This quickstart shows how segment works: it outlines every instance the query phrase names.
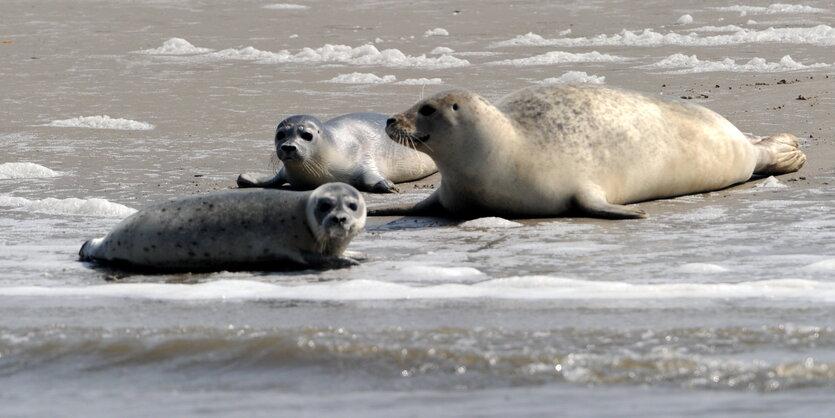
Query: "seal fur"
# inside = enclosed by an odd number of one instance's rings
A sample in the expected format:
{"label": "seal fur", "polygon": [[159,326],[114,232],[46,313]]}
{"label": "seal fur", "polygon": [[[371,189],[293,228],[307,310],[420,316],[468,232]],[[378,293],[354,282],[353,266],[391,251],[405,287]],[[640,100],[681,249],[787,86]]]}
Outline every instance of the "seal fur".
{"label": "seal fur", "polygon": [[364,227],[366,216],[364,198],[354,187],[340,183],[328,183],[312,191],[260,190],[230,191],[171,200],[144,208],[116,225],[106,236],[85,242],[78,253],[81,260],[133,270],[190,271],[244,270],[281,270],[302,267],[325,268],[340,267],[357,263],[341,256],[351,240]]}
{"label": "seal fur", "polygon": [[515,218],[553,217],[577,210],[589,216],[615,219],[647,217],[645,211],[626,204],[719,189],[748,180],[754,174],[781,174],[798,170],[807,160],[793,135],[781,134],[760,140],[746,136],[719,114],[699,105],[651,97],[629,91],[589,85],[532,86],[507,95],[494,105],[478,95],[462,90],[446,91],[424,100],[387,120],[387,133],[393,140],[426,153],[436,162],[442,177],[441,186],[426,200],[413,207],[371,208],[369,215],[443,214],[466,218],[494,215]]}
{"label": "seal fur", "polygon": [[296,115],[283,120],[276,128],[275,140],[276,154],[284,165],[275,176],[259,177],[253,174],[241,174],[236,182],[241,187],[277,187],[289,182],[291,187],[299,189],[311,189],[327,182],[345,182],[365,191],[384,193],[397,192],[394,183],[416,180],[435,173],[437,169],[431,158],[412,149],[390,141],[385,134],[386,115],[368,113],[356,113],[339,116],[323,123],[311,115]]}

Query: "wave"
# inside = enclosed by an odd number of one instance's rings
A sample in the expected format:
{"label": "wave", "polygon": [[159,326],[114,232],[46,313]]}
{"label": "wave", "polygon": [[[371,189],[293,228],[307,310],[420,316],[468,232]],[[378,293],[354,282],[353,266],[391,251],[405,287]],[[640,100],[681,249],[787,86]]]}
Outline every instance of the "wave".
{"label": "wave", "polygon": [[156,127],[152,124],[121,118],[112,118],[107,115],[99,115],[95,116],[84,116],[63,120],[54,120],[45,126],[58,127],[88,128],[97,129],[132,130],[151,130]]}
{"label": "wave", "polygon": [[797,5],[789,4],[775,3],[766,7],[737,5],[721,7],[711,7],[712,10],[738,12],[743,16],[749,14],[806,14],[827,13],[829,10],[803,5]]}
{"label": "wave", "polygon": [[588,53],[573,53],[561,51],[554,51],[531,57],[490,62],[489,65],[507,65],[520,66],[551,65],[569,63],[602,62],[620,62],[628,60],[628,58],[606,54],[602,54],[596,51]]}
{"label": "wave", "polygon": [[35,178],[48,178],[57,177],[62,174],[48,168],[34,163],[25,162],[23,163],[4,163],[0,164],[0,180],[12,179]]}
{"label": "wave", "polygon": [[835,29],[826,25],[819,25],[814,27],[804,28],[795,27],[779,28],[771,27],[763,30],[741,29],[731,34],[704,36],[695,33],[681,34],[673,32],[665,33],[659,33],[650,28],[639,31],[622,30],[619,34],[608,35],[603,34],[592,37],[564,38],[549,39],[533,33],[518,36],[509,40],[493,43],[490,47],[529,46],[551,46],[574,47],[609,46],[627,46],[652,47],[672,45],[687,46],[718,46],[760,43],[804,44],[820,46],[830,46],[835,45]]}
{"label": "wave", "polygon": [[[615,281],[595,281],[543,276],[522,276],[480,281],[474,284],[446,283],[425,286],[365,279],[294,285],[265,283],[245,280],[218,280],[195,284],[122,283],[81,287],[45,287],[25,286],[0,288],[0,296],[109,297],[163,300],[286,300],[343,301],[424,299],[430,300],[480,299],[546,300],[637,300],[651,298],[655,300],[686,299],[777,299],[810,301],[826,303],[835,302],[835,283],[801,279],[785,279],[754,281],[735,283],[683,283],[637,284]],[[450,272],[448,277],[464,274],[472,276],[473,272]]]}
{"label": "wave", "polygon": [[265,9],[280,10],[302,10],[309,9],[310,6],[295,4],[285,3],[278,3],[274,4],[268,4],[261,7]]}
{"label": "wave", "polygon": [[570,71],[558,77],[548,78],[543,80],[538,83],[543,84],[605,84],[605,76],[590,75],[585,72],[577,71]]}
{"label": "wave", "polygon": [[165,41],[161,47],[137,51],[133,52],[139,54],[158,55],[189,55],[206,53],[214,51],[213,49],[196,47],[184,39],[180,38],[171,38]]}
{"label": "wave", "polygon": [[362,374],[367,381],[386,382],[397,381],[400,386],[454,387],[461,384],[518,385],[537,385],[545,381],[561,381],[582,385],[596,384],[673,385],[685,388],[768,391],[831,386],[835,380],[835,362],[812,358],[803,351],[768,360],[760,359],[756,350],[765,342],[775,345],[818,350],[835,346],[835,332],[829,328],[783,325],[754,328],[677,328],[658,332],[646,329],[584,330],[570,327],[530,331],[489,328],[461,329],[452,328],[356,330],[337,328],[279,329],[229,325],[219,329],[189,326],[166,328],[88,328],[59,326],[40,328],[0,328],[0,375],[35,373],[40,369],[57,367],[64,374],[74,370],[80,373],[111,371],[121,375],[142,370],[197,371],[245,372],[254,379],[260,371],[270,375],[272,381],[283,375],[276,371],[312,367],[321,373]]}
{"label": "wave", "polygon": [[688,56],[680,53],[671,55],[656,63],[644,66],[644,68],[674,69],[679,68],[680,69],[667,72],[677,74],[712,72],[760,72],[764,73],[794,71],[816,68],[823,68],[830,67],[830,65],[818,63],[808,65],[796,62],[791,56],[787,55],[781,58],[779,62],[769,62],[762,58],[756,57],[743,64],[737,64],[734,59],[726,58],[721,61],[709,61],[701,60],[695,55]]}
{"label": "wave", "polygon": [[395,82],[397,78],[393,75],[385,75],[381,77],[371,73],[361,73],[355,72],[350,74],[341,74],[327,81],[329,83],[352,84],[383,84]]}
{"label": "wave", "polygon": [[37,200],[31,200],[26,198],[9,196],[0,196],[0,207],[8,207],[18,210],[40,213],[58,215],[73,215],[103,217],[126,217],[136,212],[135,209],[119,204],[110,202],[104,199],[97,198],[87,199],[70,198],[64,199],[48,198]]}
{"label": "wave", "polygon": [[[426,55],[410,56],[397,49],[388,49],[380,50],[372,44],[368,44],[357,47],[342,45],[326,44],[318,48],[311,48],[307,47],[297,51],[283,50],[276,52],[260,50],[251,46],[240,48],[230,48],[181,58],[191,60],[238,60],[253,61],[264,64],[279,64],[290,63],[303,64],[336,63],[363,66],[378,66],[402,68],[427,68],[434,69],[470,66],[469,61],[444,54],[437,57],[427,57]],[[195,48],[186,41],[180,40],[186,43],[179,47],[175,46],[169,48],[163,47],[156,49],[143,50],[138,52],[155,55],[184,55]],[[164,52],[170,50],[174,52]]]}

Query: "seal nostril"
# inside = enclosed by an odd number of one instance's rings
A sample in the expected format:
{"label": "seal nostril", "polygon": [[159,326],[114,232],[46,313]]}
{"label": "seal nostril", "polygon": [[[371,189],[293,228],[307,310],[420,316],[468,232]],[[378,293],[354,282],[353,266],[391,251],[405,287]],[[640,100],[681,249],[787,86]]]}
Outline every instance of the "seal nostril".
{"label": "seal nostril", "polygon": [[393,118],[388,118],[386,122],[386,126],[389,126],[395,123],[397,121]]}
{"label": "seal nostril", "polygon": [[287,153],[295,152],[296,151],[296,147],[292,145],[282,145],[281,148],[281,150]]}

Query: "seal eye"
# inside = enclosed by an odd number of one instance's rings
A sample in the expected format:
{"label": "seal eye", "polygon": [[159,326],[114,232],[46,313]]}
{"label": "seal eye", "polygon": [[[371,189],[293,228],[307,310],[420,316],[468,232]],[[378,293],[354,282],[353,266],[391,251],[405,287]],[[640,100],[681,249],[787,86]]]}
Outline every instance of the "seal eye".
{"label": "seal eye", "polygon": [[304,132],[300,134],[301,138],[307,141],[311,141],[313,139],[313,135],[311,133],[307,132]]}
{"label": "seal eye", "polygon": [[420,108],[418,112],[423,116],[429,116],[435,113],[436,109],[433,107],[429,105],[425,105]]}
{"label": "seal eye", "polygon": [[329,202],[325,201],[319,203],[317,210],[320,212],[328,212],[333,209],[333,204]]}
{"label": "seal eye", "polygon": [[350,210],[353,211],[357,211],[358,207],[358,205],[356,203],[352,202],[347,205]]}
{"label": "seal eye", "polygon": [[276,133],[275,140],[283,140],[285,137],[286,136],[284,131],[279,131]]}
{"label": "seal eye", "polygon": [[455,111],[457,111],[459,107],[457,104],[453,104],[452,109]]}

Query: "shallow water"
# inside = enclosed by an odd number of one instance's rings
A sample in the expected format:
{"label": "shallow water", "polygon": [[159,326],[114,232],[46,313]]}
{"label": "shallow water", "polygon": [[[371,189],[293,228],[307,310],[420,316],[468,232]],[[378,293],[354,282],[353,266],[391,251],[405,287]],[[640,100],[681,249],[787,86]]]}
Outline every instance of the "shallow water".
{"label": "shallow water", "polygon": [[[111,415],[256,415],[441,416],[610,416],[825,416],[834,407],[835,369],[835,227],[831,77],[835,76],[831,3],[813,1],[795,4],[654,1],[637,8],[629,2],[464,2],[446,7],[430,2],[223,2],[201,1],[107,2],[5,1],[0,70],[4,82],[0,115],[0,405],[0,416]],[[724,115],[744,131],[762,135],[786,131],[800,136],[810,161],[799,174],[756,180],[722,191],[640,204],[652,217],[631,222],[577,218],[525,220],[482,219],[462,224],[434,218],[374,219],[349,247],[370,256],[361,266],[335,272],[229,273],[122,277],[76,261],[82,241],[102,235],[133,210],[169,198],[230,188],[239,172],[271,170],[272,132],[279,119],[301,112],[325,118],[360,110],[392,114],[441,89],[466,87],[492,99],[534,83],[567,81],[600,83],[700,102]],[[395,196],[366,195],[368,202],[417,201],[430,193],[424,181]]]}

